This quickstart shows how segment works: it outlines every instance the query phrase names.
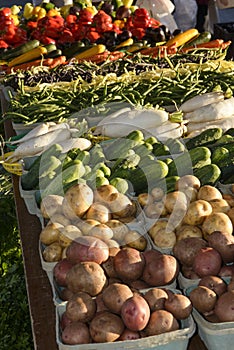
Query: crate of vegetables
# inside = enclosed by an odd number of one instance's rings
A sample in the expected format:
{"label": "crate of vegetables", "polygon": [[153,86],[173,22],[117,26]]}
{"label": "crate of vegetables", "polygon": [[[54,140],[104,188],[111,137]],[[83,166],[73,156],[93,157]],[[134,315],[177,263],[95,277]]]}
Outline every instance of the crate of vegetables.
{"label": "crate of vegetables", "polygon": [[[121,349],[139,349],[144,350],[148,349],[167,350],[186,350],[190,338],[193,334],[195,330],[195,324],[191,315],[192,307],[189,298],[181,294],[181,292],[175,289],[165,289],[157,288],[142,290],[135,294],[126,284],[114,283],[107,287],[104,291],[95,298],[90,297],[88,294],[84,293],[79,294],[65,303],[61,304],[56,307],[56,326],[57,342],[60,350],[67,350],[72,349],[76,350]],[[83,303],[88,305],[86,314],[83,315],[80,307]],[[135,309],[133,313],[128,311]]]}

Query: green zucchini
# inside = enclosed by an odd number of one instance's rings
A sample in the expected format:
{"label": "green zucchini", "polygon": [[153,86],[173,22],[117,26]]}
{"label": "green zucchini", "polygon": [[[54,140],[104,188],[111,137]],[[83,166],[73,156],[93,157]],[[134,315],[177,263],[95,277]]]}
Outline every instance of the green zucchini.
{"label": "green zucchini", "polygon": [[88,46],[83,43],[78,41],[71,44],[71,46],[67,47],[62,50],[63,54],[64,55],[69,59],[80,53],[84,52],[85,51],[89,48],[93,47],[93,45],[88,45]]}
{"label": "green zucchini", "polygon": [[189,150],[199,146],[203,146],[214,143],[221,138],[223,134],[223,130],[221,128],[215,127],[217,128],[212,128],[205,130],[198,135],[193,137],[194,138],[187,139],[189,140],[184,139],[185,144],[187,149]]}
{"label": "green zucchini", "polygon": [[201,33],[193,39],[186,44],[185,47],[196,46],[196,45],[206,43],[210,41],[212,37],[211,33],[209,31],[205,31]]}
{"label": "green zucchini", "polygon": [[9,49],[1,54],[0,57],[1,60],[9,60],[19,56],[39,46],[40,45],[40,41],[35,39],[36,40],[31,40],[14,48]]}
{"label": "green zucchini", "polygon": [[56,49],[50,52],[46,55],[45,54],[45,58],[54,58],[59,57],[63,55],[62,50],[58,49]]}
{"label": "green zucchini", "polygon": [[194,172],[194,176],[196,176],[200,181],[202,186],[205,185],[215,185],[220,178],[221,174],[221,171],[219,167],[215,164],[209,164],[199,168],[195,169]]}

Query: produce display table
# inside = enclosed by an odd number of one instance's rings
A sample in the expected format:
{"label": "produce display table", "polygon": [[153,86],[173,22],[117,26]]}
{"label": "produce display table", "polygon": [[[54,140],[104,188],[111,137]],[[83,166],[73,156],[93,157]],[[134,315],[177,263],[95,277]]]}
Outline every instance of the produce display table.
{"label": "produce display table", "polygon": [[[33,338],[35,350],[43,350],[48,349],[53,350],[57,350],[58,346],[56,342],[56,337],[55,326],[56,322],[55,317],[55,307],[53,301],[53,297],[50,283],[46,273],[42,268],[39,253],[38,245],[41,228],[40,222],[37,216],[29,214],[24,202],[20,195],[19,188],[19,177],[14,175],[12,177],[17,217],[20,234],[23,260],[25,272],[25,276],[31,320]],[[198,335],[196,333],[190,340],[188,350],[206,350],[206,348]],[[13,131],[10,123],[6,123],[5,128],[7,137],[13,136]]]}

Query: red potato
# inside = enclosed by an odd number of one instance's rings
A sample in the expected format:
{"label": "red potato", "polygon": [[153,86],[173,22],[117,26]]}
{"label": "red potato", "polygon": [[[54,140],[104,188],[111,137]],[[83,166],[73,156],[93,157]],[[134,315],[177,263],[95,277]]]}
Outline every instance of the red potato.
{"label": "red potato", "polygon": [[200,279],[200,277],[193,271],[192,267],[188,266],[190,267],[183,265],[181,267],[181,271],[182,275],[186,278],[195,280],[196,279]]}
{"label": "red potato", "polygon": [[222,257],[224,263],[233,263],[234,261],[234,237],[233,235],[226,232],[220,231],[214,231],[214,232],[210,234],[207,238],[209,246],[215,249],[219,252]]}
{"label": "red potato", "polygon": [[109,311],[109,310],[105,304],[104,305],[103,296],[101,292],[100,294],[99,294],[95,297],[96,307],[96,313],[98,313],[102,311]]}
{"label": "red potato", "polygon": [[68,317],[66,313],[66,311],[62,313],[60,320],[60,326],[61,330],[64,330],[66,326],[72,323],[72,322]]}
{"label": "red potato", "polygon": [[194,258],[197,253],[200,249],[205,247],[207,246],[207,242],[202,238],[196,237],[188,237],[181,240],[177,241],[173,248],[173,252],[174,256],[178,259],[181,264],[187,266],[192,266],[193,264]]}
{"label": "red potato", "polygon": [[179,265],[175,257],[171,255],[163,254],[159,254],[158,256],[151,260],[146,263],[143,271],[142,278],[145,282],[151,286],[163,286],[172,283],[178,275],[179,271]]}
{"label": "red potato", "polygon": [[211,312],[214,308],[217,300],[217,295],[214,291],[209,288],[205,286],[197,286],[190,292],[189,297],[192,303],[193,307],[197,309],[202,314]]}
{"label": "red potato", "polygon": [[78,321],[86,323],[87,322],[92,321],[90,320],[94,317],[96,310],[96,305],[95,301],[88,293],[80,292],[75,294],[68,300],[68,301],[66,305],[66,314],[68,318],[72,321]]}
{"label": "red potato", "polygon": [[61,288],[59,291],[59,298],[64,301],[66,301],[70,299],[74,294],[73,292],[66,287],[65,288]]}
{"label": "red potato", "polygon": [[96,237],[88,236],[80,236],[82,237],[77,237],[68,247],[66,251],[66,255],[68,260],[74,264],[81,262],[88,261],[93,261],[99,264],[100,264],[108,259],[109,255],[109,249],[106,243],[100,239]]}
{"label": "red potato", "polygon": [[88,326],[84,323],[80,322],[73,322],[69,324],[63,329],[61,336],[63,344],[73,345],[82,344],[87,344],[91,342],[91,339],[89,330]]}
{"label": "red potato", "polygon": [[67,286],[73,293],[80,292],[85,292],[91,295],[91,296],[95,296],[101,292],[107,283],[107,279],[104,271],[100,265],[94,262],[80,262],[72,267],[67,274],[66,278],[67,282]]}
{"label": "red potato", "polygon": [[128,247],[123,247],[114,257],[114,268],[119,278],[121,278],[124,282],[125,280],[130,281],[136,280],[140,278],[141,278],[145,264],[145,260],[144,256],[141,252],[134,248]]}
{"label": "red potato", "polygon": [[128,286],[134,291],[138,291],[144,289],[146,289],[150,287],[146,282],[140,279],[137,280],[133,281],[131,281],[127,282]]}
{"label": "red potato", "polygon": [[128,330],[130,329],[125,328],[123,332],[118,340],[119,341],[124,341],[137,339],[141,338],[140,333],[136,331]]}
{"label": "red potato", "polygon": [[154,310],[164,309],[165,302],[168,298],[168,293],[164,290],[161,288],[150,288],[144,295],[144,297],[148,303],[150,307],[151,312],[156,311]]}
{"label": "red potato", "polygon": [[215,313],[221,322],[234,322],[234,290],[230,290],[220,296],[218,299],[214,309]]}
{"label": "red potato", "polygon": [[203,286],[205,286],[211,289],[212,290],[219,296],[225,292],[227,291],[227,285],[223,279],[217,276],[208,275],[201,278],[198,285]]}
{"label": "red potato", "polygon": [[192,311],[193,306],[190,300],[187,296],[181,294],[177,294],[171,293],[167,299],[165,301],[165,309],[170,312],[171,312],[174,317],[178,320],[180,320],[185,319],[189,317]]}
{"label": "red potato", "polygon": [[53,275],[55,280],[58,285],[62,287],[66,287],[67,283],[66,278],[67,273],[71,268],[73,265],[72,263],[65,258],[56,263],[56,264],[53,269]]}
{"label": "red potato", "polygon": [[117,340],[121,335],[123,332],[125,327],[123,322],[120,316],[114,314],[108,311],[104,311],[99,313],[94,317],[90,323],[90,333],[92,338],[94,342],[98,343],[109,342],[113,342]]}
{"label": "red potato", "polygon": [[196,255],[194,259],[193,265],[193,269],[198,276],[202,277],[210,275],[217,275],[219,272],[221,268],[222,264],[222,258],[218,251],[211,247],[207,247],[205,248],[201,248]]}
{"label": "red potato", "polygon": [[112,283],[114,284],[110,284],[107,288],[106,287],[102,293],[103,300],[104,304],[108,307],[111,312],[118,314],[120,314],[123,303],[129,298],[133,296],[133,292],[131,290],[127,285],[119,283]]}
{"label": "red potato", "polygon": [[121,316],[124,323],[127,328],[133,331],[139,331],[143,330],[146,326],[149,320],[150,316],[150,308],[147,302],[144,298],[144,297],[139,294],[134,294],[134,295],[126,300],[123,304],[121,310]]}
{"label": "red potato", "polygon": [[178,330],[179,328],[179,324],[175,317],[169,311],[163,310],[157,310],[152,313],[151,314],[149,321],[144,331],[147,336],[159,335],[160,334],[172,331]]}
{"label": "red potato", "polygon": [[219,277],[227,277],[234,276],[234,264],[227,264],[229,265],[224,264],[224,266],[223,264],[218,274]]}

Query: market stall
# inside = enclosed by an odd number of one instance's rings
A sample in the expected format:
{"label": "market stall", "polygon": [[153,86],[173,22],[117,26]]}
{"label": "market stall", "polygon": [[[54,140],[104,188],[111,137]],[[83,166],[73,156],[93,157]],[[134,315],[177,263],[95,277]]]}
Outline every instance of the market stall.
{"label": "market stall", "polygon": [[[172,33],[145,9],[127,4],[99,4],[100,8],[86,2],[82,9],[72,6],[59,9],[47,3],[36,9],[27,3],[22,14],[14,24],[11,9],[0,10],[5,26],[13,28],[15,33],[11,38],[7,32],[1,42],[1,105],[6,134],[2,164],[12,175],[22,248],[35,349],[90,349],[90,343],[94,348],[153,349],[215,349],[219,344],[219,334],[225,334],[226,350],[232,341],[234,327],[232,279],[233,275],[233,168],[234,64],[226,56],[232,40],[214,39],[210,32],[200,33],[194,28],[181,32]],[[159,308],[155,293],[164,293],[164,302]],[[221,301],[228,311],[223,315]],[[86,315],[80,304],[89,310]]]}

